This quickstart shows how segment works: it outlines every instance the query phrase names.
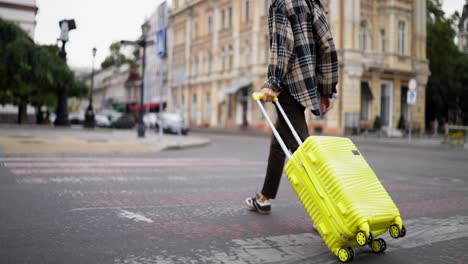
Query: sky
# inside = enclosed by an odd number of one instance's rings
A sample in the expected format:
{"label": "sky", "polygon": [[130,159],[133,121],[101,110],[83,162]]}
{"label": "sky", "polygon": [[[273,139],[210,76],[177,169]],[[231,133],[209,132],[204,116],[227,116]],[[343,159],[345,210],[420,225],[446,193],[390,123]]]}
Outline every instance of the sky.
{"label": "sky", "polygon": [[109,53],[109,47],[112,42],[123,40],[136,40],[141,34],[141,24],[155,12],[156,8],[161,0],[35,0],[39,10],[36,17],[37,23],[35,34],[35,41],[40,44],[56,44],[56,40],[60,34],[59,21],[65,19],[75,19],[77,29],[70,32],[69,41],[66,47],[68,64],[73,67],[78,67],[91,68],[92,62],[92,48],[97,47],[96,64],[96,69]]}
{"label": "sky", "polygon": [[[70,32],[70,40],[67,44],[68,62],[72,67],[78,67],[91,68],[92,62],[92,48],[97,47],[96,66],[98,68],[100,64],[109,53],[109,47],[112,42],[125,39],[130,40],[135,40],[141,35],[141,24],[155,11],[157,6],[161,0],[36,0],[39,10],[37,17],[37,25],[35,35],[36,42],[42,44],[55,44],[60,32],[58,22],[63,19],[75,19],[77,27],[77,29]],[[451,14],[457,10],[462,11],[465,0],[444,0],[443,8],[447,14]]]}

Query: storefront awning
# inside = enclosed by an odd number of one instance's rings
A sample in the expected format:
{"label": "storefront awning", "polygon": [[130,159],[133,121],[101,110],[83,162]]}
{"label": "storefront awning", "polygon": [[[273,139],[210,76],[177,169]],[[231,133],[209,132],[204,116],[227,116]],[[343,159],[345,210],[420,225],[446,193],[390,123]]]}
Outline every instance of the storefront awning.
{"label": "storefront awning", "polygon": [[366,99],[367,100],[373,100],[373,95],[368,82],[362,82],[361,85],[361,93],[362,97]]}
{"label": "storefront awning", "polygon": [[228,87],[226,87],[223,89],[225,94],[233,94],[240,90],[240,89],[251,86],[252,85],[252,81],[242,81],[244,82],[235,83],[235,84]]}
{"label": "storefront awning", "polygon": [[[144,110],[155,110],[159,111],[159,107],[160,103],[158,102],[154,103],[145,103],[143,106]],[[132,111],[140,111],[141,107],[141,105],[139,104],[136,104],[129,106],[129,110]],[[163,108],[167,107],[166,106],[166,102],[163,102]]]}

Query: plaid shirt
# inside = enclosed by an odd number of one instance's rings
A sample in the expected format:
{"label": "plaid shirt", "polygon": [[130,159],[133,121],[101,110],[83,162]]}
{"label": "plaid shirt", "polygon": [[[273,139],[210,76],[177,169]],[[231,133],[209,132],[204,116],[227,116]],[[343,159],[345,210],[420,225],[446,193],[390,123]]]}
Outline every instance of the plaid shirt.
{"label": "plaid shirt", "polygon": [[336,91],[336,85],[338,81],[338,63],[336,50],[331,32],[326,19],[326,14],[323,7],[318,0],[272,0],[269,13],[270,52],[269,56],[268,79],[263,86],[270,88],[278,92],[283,92],[287,86],[291,95],[306,108],[310,108],[315,115],[320,115],[320,96],[331,97]]}

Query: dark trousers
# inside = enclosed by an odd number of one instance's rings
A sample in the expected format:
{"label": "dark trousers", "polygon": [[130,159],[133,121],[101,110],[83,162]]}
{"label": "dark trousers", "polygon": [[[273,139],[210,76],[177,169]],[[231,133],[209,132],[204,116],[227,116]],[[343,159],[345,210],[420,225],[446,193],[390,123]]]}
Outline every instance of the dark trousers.
{"label": "dark trousers", "polygon": [[[273,135],[271,141],[270,149],[267,168],[266,175],[262,191],[262,195],[269,199],[275,199],[276,197],[283,172],[286,156],[279,143]],[[308,129],[305,118],[305,108],[290,95],[288,91],[283,91],[278,98],[280,103],[294,128],[295,128],[300,138],[304,141],[309,135]],[[275,126],[282,138],[288,148],[293,152],[298,148],[298,144],[294,138],[287,124],[278,109],[276,109],[278,117]]]}

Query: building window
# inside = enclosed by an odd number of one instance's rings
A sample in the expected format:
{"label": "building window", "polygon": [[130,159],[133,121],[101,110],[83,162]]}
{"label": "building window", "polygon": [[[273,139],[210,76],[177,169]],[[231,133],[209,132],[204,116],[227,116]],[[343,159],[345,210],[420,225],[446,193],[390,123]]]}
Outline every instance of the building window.
{"label": "building window", "polygon": [[233,20],[232,22],[233,16],[232,7],[229,7],[228,10],[228,26],[230,30],[232,28]]}
{"label": "building window", "polygon": [[210,51],[208,54],[208,73],[210,74],[212,71],[213,59],[213,57]]}
{"label": "building window", "polygon": [[360,25],[360,30],[359,37],[360,41],[359,42],[360,48],[363,52],[364,51],[368,49],[367,45],[368,41],[368,24],[366,21],[362,21]]}
{"label": "building window", "polygon": [[246,66],[250,65],[251,63],[251,49],[249,40],[246,40],[244,45],[245,45],[243,49],[244,55],[244,62]]}
{"label": "building window", "polygon": [[198,58],[196,55],[193,61],[193,75],[195,78],[198,74],[198,62],[199,64]]}
{"label": "building window", "polygon": [[399,24],[398,29],[399,27],[398,36],[398,51],[400,55],[405,55],[406,51],[405,53],[406,47],[405,48],[406,40],[406,24],[404,21],[400,21]]}
{"label": "building window", "polygon": [[205,56],[202,54],[200,57],[200,75],[202,75],[206,73],[206,63]]}
{"label": "building window", "polygon": [[224,47],[222,47],[221,50],[221,58],[222,60],[221,71],[224,72],[226,68],[226,51]]}
{"label": "building window", "polygon": [[250,20],[251,4],[250,0],[245,0],[245,22],[249,22]]}
{"label": "building window", "polygon": [[371,91],[369,83],[367,81],[363,81],[362,83],[361,81],[361,107],[360,120],[365,121],[370,121],[370,117],[371,113],[370,114],[371,108],[371,103],[373,98],[372,91]]}
{"label": "building window", "polygon": [[224,8],[221,12],[221,29],[225,29],[226,27],[226,22],[225,24],[226,20],[225,22],[226,18],[226,11]]}
{"label": "building window", "polygon": [[184,109],[185,101],[185,95],[182,94],[181,99],[181,101],[179,105],[180,106],[180,110],[183,110]]}
{"label": "building window", "polygon": [[383,28],[380,32],[380,45],[381,51],[382,53],[386,52],[386,36],[385,31]]}
{"label": "building window", "polygon": [[267,34],[264,38],[264,63],[267,64],[269,63],[269,51],[270,47],[269,42],[269,37]]}
{"label": "building window", "polygon": [[466,18],[464,22],[464,28],[465,32],[468,32],[468,18]]}
{"label": "building window", "polygon": [[264,0],[264,16],[268,16],[269,12],[269,8],[271,1],[272,0]]}
{"label": "building window", "polygon": [[229,45],[228,54],[229,54],[228,57],[228,66],[229,70],[232,70],[233,68],[233,55],[234,57],[232,45]]}
{"label": "building window", "polygon": [[197,121],[197,109],[198,111],[197,106],[197,94],[195,93],[193,94],[192,94],[191,111],[191,117],[192,121]]}
{"label": "building window", "polygon": [[212,32],[212,17],[210,14],[207,18],[207,34],[211,34]]}
{"label": "building window", "polygon": [[210,121],[211,117],[211,97],[209,92],[205,94],[205,104],[204,113],[204,117],[206,121]]}
{"label": "building window", "polygon": [[192,39],[196,39],[198,36],[198,21],[199,20],[195,19],[193,21],[192,37]]}

